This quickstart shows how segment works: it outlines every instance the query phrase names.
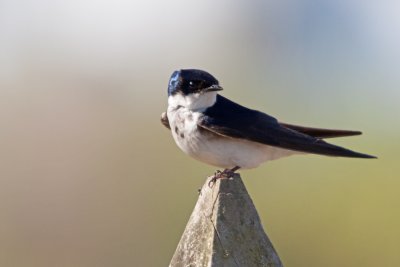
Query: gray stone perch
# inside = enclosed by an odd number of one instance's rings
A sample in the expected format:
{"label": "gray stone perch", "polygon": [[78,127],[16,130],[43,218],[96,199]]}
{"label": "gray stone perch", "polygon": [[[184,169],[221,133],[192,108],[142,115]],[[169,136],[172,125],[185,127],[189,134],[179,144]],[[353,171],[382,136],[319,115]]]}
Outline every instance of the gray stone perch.
{"label": "gray stone perch", "polygon": [[208,185],[210,177],[203,186],[199,194],[199,198],[171,261],[170,267],[210,267],[241,266],[250,267],[257,266],[279,267],[283,266],[272,244],[264,231],[257,212],[253,203],[238,173],[233,178],[227,179],[218,179],[211,189]]}

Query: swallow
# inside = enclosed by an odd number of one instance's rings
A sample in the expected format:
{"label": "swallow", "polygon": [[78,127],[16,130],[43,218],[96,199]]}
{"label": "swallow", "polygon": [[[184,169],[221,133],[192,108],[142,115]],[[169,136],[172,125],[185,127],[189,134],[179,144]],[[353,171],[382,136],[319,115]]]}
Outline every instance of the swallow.
{"label": "swallow", "polygon": [[214,174],[213,180],[230,177],[239,169],[247,169],[256,168],[262,163],[296,154],[315,154],[327,156],[357,158],[377,158],[373,156],[357,152],[326,142],[322,139],[328,138],[360,135],[361,131],[337,130],[306,127],[279,122],[276,118],[262,112],[242,106],[218,94],[223,89],[216,78],[206,71],[195,69],[184,69],[173,72],[168,85],[168,110],[161,115],[161,123],[170,130],[177,146],[184,152],[198,161],[225,169]]}

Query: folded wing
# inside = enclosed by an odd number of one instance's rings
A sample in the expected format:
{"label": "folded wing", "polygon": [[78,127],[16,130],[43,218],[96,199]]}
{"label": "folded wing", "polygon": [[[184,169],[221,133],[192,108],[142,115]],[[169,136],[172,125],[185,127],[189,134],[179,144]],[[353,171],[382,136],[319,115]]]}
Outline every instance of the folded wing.
{"label": "folded wing", "polygon": [[167,116],[167,113],[165,112],[164,111],[161,115],[161,119],[160,117],[161,122],[166,128],[171,129],[170,127],[169,120]]}
{"label": "folded wing", "polygon": [[[218,95],[216,104],[205,111],[204,115],[198,123],[199,127],[223,136],[242,139],[296,151],[323,155],[334,156],[362,158],[375,158],[373,156],[357,152],[328,143],[318,138],[329,136],[333,138],[334,132],[327,133],[324,129],[313,129],[302,127],[291,125],[280,124],[276,119],[264,113],[246,108]],[[308,135],[307,131],[315,135],[316,137]],[[358,134],[360,132],[354,132],[350,135]],[[297,131],[295,127],[305,132]]]}

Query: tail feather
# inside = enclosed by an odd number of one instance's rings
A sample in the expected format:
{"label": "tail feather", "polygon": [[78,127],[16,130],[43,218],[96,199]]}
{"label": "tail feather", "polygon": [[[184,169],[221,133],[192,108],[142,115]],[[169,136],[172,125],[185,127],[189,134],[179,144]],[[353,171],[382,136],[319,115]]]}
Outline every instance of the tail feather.
{"label": "tail feather", "polygon": [[359,131],[341,130],[330,129],[314,128],[301,126],[288,124],[284,123],[280,123],[282,126],[302,133],[313,137],[320,138],[329,138],[342,137],[360,135],[363,133]]}
{"label": "tail feather", "polygon": [[[285,143],[284,141],[281,145],[294,150],[316,154],[331,156],[343,157],[358,158],[377,158],[374,156],[358,152],[339,146],[335,145],[325,142],[322,138],[338,137],[358,135],[362,134],[358,131],[336,130],[323,129],[315,128],[311,128],[300,126],[281,123],[279,124],[290,131],[296,132],[300,135],[303,135],[303,138],[288,138]],[[310,141],[314,139],[311,143]]]}

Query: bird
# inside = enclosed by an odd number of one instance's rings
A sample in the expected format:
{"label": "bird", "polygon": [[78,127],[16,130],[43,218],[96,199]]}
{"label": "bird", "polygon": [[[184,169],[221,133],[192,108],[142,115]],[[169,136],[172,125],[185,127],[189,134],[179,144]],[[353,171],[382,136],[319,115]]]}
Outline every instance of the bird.
{"label": "bird", "polygon": [[363,134],[359,131],[339,130],[305,127],[281,122],[266,113],[245,107],[230,100],[219,94],[223,89],[216,78],[206,71],[197,69],[180,69],[172,73],[168,85],[168,104],[167,111],[161,114],[161,123],[170,130],[177,146],[184,152],[193,158],[207,164],[225,169],[221,171],[216,171],[211,179],[214,183],[217,179],[232,177],[237,170],[255,168],[265,162],[297,154],[315,154],[327,156],[357,158],[377,158],[374,156],[353,151],[346,148],[331,144],[322,139],[329,138],[351,136]]}

